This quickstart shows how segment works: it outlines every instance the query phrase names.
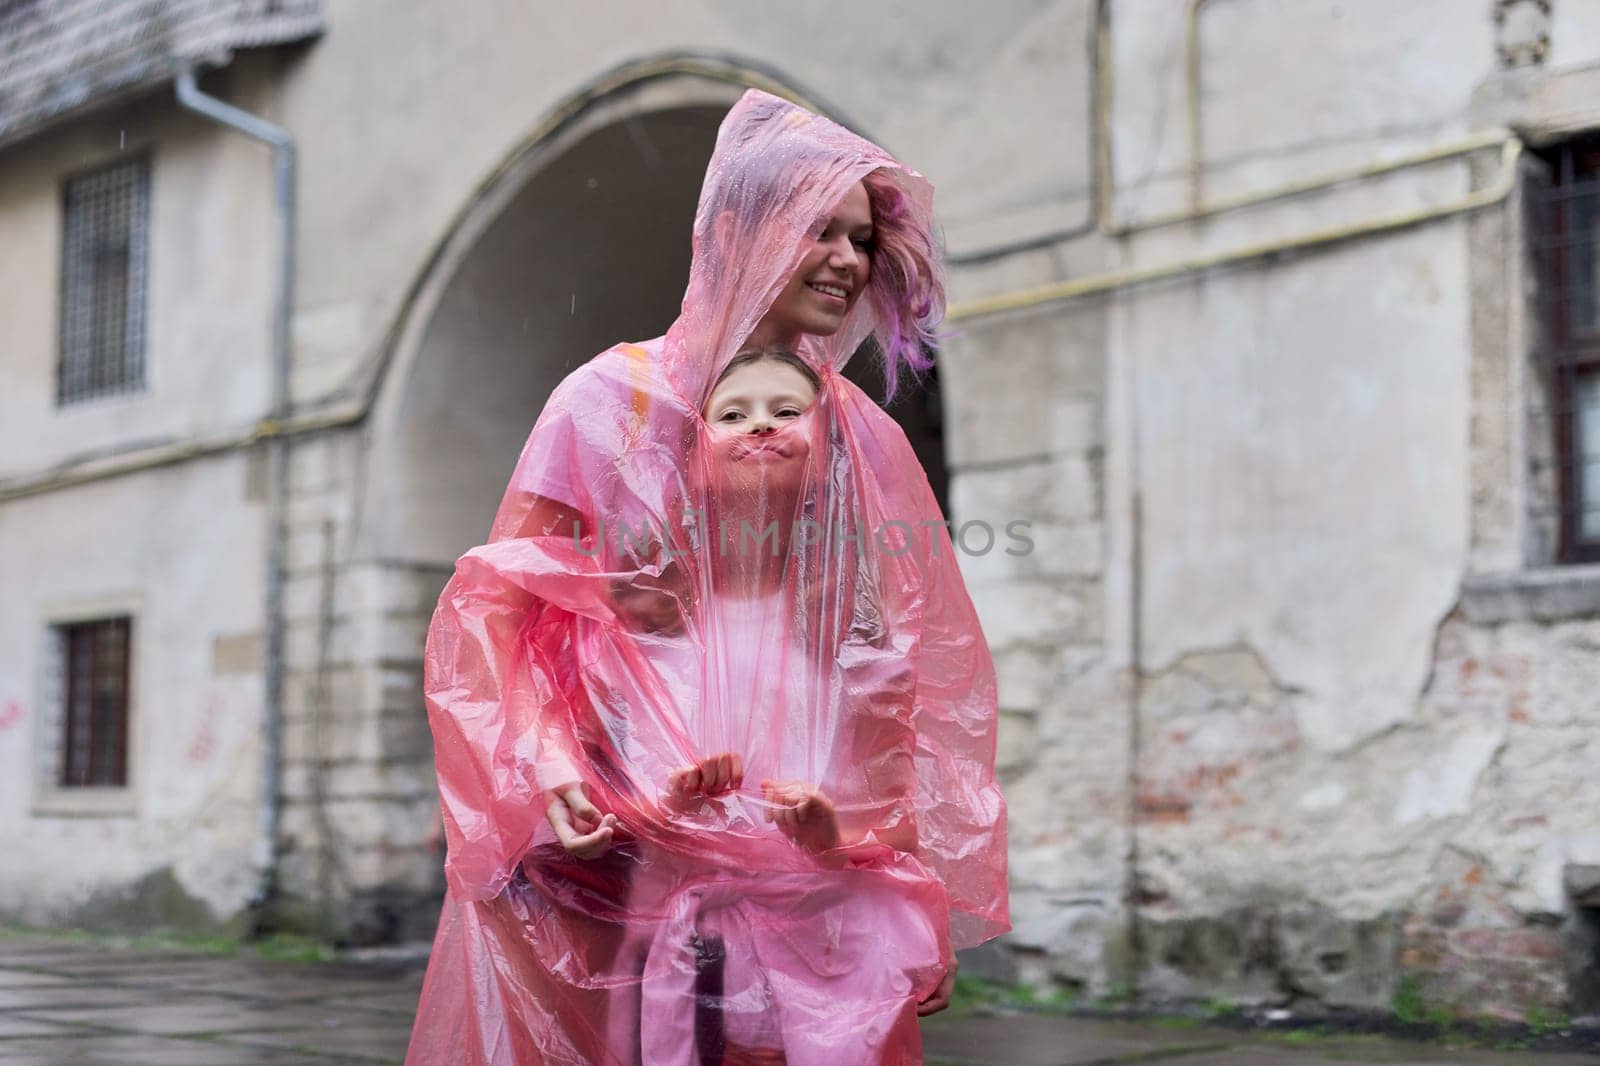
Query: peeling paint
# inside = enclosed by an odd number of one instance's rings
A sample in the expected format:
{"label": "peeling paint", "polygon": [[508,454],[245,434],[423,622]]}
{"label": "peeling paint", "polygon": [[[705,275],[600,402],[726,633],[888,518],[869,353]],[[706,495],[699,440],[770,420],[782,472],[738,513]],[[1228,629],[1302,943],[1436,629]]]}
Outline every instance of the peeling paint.
{"label": "peeling paint", "polygon": [[1399,825],[1406,825],[1428,818],[1437,818],[1468,813],[1477,782],[1505,741],[1505,727],[1502,723],[1465,731],[1425,766],[1407,773],[1394,813],[1394,822]]}

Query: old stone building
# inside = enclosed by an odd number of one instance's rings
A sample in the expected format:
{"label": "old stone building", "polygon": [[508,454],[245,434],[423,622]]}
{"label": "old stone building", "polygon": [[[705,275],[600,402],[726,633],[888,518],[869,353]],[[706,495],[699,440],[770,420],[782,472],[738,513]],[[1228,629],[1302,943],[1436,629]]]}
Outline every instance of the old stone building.
{"label": "old stone building", "polygon": [[661,332],[680,298],[694,198],[720,113],[751,84],[795,97],[887,146],[938,185],[954,307],[935,402],[903,408],[956,523],[1032,521],[1033,552],[971,551],[962,559],[1001,673],[1001,766],[1012,811],[1014,929],[1005,959],[1023,979],[1108,993],[1384,1007],[1400,988],[1481,1011],[1600,1010],[1600,521],[1600,324],[1595,249],[1600,236],[1600,5],[1577,0],[1020,0],[770,6],[723,0],[568,5],[289,0],[25,0],[0,9],[0,868],[0,919],[38,924],[293,922],[359,940],[426,936],[442,882],[427,836],[435,802],[419,680],[423,630],[455,556],[481,539],[522,440],[554,382],[605,345]]}

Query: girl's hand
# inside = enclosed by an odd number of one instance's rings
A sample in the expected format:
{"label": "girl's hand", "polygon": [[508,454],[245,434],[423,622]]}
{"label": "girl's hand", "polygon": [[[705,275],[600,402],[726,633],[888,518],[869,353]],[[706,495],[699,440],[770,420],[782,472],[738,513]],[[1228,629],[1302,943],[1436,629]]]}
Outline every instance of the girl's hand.
{"label": "girl's hand", "polygon": [[437,853],[446,851],[446,837],[442,817],[442,808],[436,809],[425,835],[424,846],[429,852]]}
{"label": "girl's hand", "polygon": [[614,580],[610,587],[611,600],[618,615],[629,627],[644,632],[672,636],[681,636],[684,630],[679,599],[669,592],[643,584],[641,580],[628,578]]}
{"label": "girl's hand", "polygon": [[[613,606],[622,622],[631,629],[675,637],[683,634],[686,607],[692,597],[692,590],[685,569],[670,561],[658,578],[642,571],[612,581],[609,590]],[[653,543],[646,551],[646,557],[652,557],[662,549]]]}
{"label": "girl's hand", "polygon": [[953,956],[948,964],[944,975],[936,989],[918,1004],[917,1013],[919,1017],[931,1015],[947,1008],[954,992],[959,963]]}
{"label": "girl's hand", "polygon": [[766,820],[776,823],[781,831],[794,842],[815,854],[837,847],[841,842],[841,834],[835,806],[826,795],[800,781],[767,781],[762,782],[763,798],[773,805],[765,811]]}
{"label": "girl's hand", "polygon": [[685,811],[696,809],[704,799],[740,789],[743,782],[743,760],[737,753],[725,752],[702,759],[699,763],[672,771],[668,779],[668,801],[676,810]]}
{"label": "girl's hand", "polygon": [[547,817],[560,843],[567,852],[577,858],[586,860],[598,858],[610,849],[618,821],[614,814],[602,814],[586,797],[581,784],[575,784],[559,790],[547,791]]}

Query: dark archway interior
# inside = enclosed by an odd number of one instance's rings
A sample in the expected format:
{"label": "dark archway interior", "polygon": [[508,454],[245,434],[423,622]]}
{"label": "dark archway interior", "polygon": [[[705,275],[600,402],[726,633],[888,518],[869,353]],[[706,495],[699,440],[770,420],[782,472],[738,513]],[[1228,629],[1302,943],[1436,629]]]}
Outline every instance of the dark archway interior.
{"label": "dark archway interior", "polygon": [[462,263],[427,327],[389,456],[374,456],[374,470],[389,482],[378,487],[379,557],[391,561],[446,564],[484,538],[516,459],[550,391],[570,370],[616,342],[657,337],[675,318],[687,277],[695,203],[723,112],[712,107],[661,111],[615,123],[585,138],[534,178],[507,206]]}
{"label": "dark archway interior", "polygon": [[[942,513],[948,516],[948,472],[945,459],[942,404],[938,367],[936,363],[914,381],[902,370],[895,395],[885,407],[886,411],[902,426],[927,476]],[[874,343],[870,340],[851,358],[844,375],[861,386],[866,393],[882,405],[885,398],[885,383],[881,368],[881,357]]]}

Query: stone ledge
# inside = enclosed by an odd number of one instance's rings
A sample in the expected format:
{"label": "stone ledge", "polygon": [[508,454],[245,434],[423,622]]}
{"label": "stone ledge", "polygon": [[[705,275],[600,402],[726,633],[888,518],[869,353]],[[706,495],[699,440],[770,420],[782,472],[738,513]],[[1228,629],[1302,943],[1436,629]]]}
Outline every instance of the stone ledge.
{"label": "stone ledge", "polygon": [[1565,886],[1575,905],[1581,908],[1600,908],[1600,865],[1574,863],[1566,866],[1564,872]]}
{"label": "stone ledge", "polygon": [[1600,565],[1585,564],[1557,567],[1545,567],[1509,573],[1476,575],[1465,578],[1461,594],[1461,609],[1467,621],[1480,624],[1497,624],[1511,622],[1553,622],[1600,616]]}

